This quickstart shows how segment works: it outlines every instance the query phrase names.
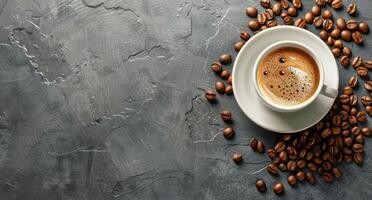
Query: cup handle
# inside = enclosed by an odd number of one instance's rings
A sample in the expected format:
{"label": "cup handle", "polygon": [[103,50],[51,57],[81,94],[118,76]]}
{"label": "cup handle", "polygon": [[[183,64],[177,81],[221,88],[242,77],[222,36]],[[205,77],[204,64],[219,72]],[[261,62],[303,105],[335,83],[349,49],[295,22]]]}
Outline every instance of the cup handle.
{"label": "cup handle", "polygon": [[338,93],[338,90],[325,85],[323,85],[322,90],[321,88],[320,94],[322,94],[322,95],[330,98],[334,98],[337,97]]}

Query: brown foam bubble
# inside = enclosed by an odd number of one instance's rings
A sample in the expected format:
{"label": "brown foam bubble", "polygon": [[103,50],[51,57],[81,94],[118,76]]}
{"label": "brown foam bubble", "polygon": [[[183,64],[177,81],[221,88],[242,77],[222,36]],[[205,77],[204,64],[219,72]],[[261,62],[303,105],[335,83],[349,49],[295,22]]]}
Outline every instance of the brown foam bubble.
{"label": "brown foam bubble", "polygon": [[301,49],[293,47],[282,47],[271,52],[264,57],[259,64],[257,75],[257,82],[260,90],[263,95],[270,100],[278,104],[289,106],[298,104],[303,102],[310,98],[317,90],[319,83],[319,70],[315,61],[309,54]]}

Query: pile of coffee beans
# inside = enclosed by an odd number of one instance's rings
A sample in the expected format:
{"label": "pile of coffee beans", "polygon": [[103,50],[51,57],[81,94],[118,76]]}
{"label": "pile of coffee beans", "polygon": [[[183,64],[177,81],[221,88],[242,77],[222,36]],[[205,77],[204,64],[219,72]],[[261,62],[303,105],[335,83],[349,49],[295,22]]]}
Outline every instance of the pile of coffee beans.
{"label": "pile of coffee beans", "polygon": [[[365,22],[359,22],[353,19],[346,20],[342,17],[335,19],[332,10],[339,11],[345,7],[345,11],[350,17],[355,16],[358,11],[355,2],[345,6],[343,0],[314,0],[314,6],[302,17],[298,15],[298,11],[304,8],[301,0],[270,0],[259,0],[265,12],[260,12],[256,7],[250,6],[245,9],[245,14],[251,18],[247,25],[250,30],[255,34],[261,31],[281,24],[292,25],[306,29],[309,24],[319,29],[319,36],[331,49],[334,56],[339,59],[340,64],[345,67],[350,65],[355,69],[356,75],[349,77],[348,85],[343,88],[342,92],[330,111],[323,119],[311,128],[296,134],[283,134],[274,147],[267,149],[266,153],[272,162],[266,166],[267,172],[276,177],[281,173],[288,173],[287,181],[290,186],[294,186],[299,182],[305,181],[312,185],[316,184],[317,176],[327,183],[342,176],[342,172],[338,167],[341,162],[353,162],[359,165],[363,164],[364,139],[372,135],[372,130],[365,126],[367,119],[367,114],[372,117],[372,81],[368,81],[368,73],[372,68],[372,60],[367,60],[359,56],[352,57],[352,50],[343,42],[353,42],[359,46],[364,42],[363,35],[369,33],[369,25]],[[213,103],[217,101],[217,94],[233,94],[232,85],[232,77],[229,70],[224,66],[229,64],[233,61],[231,54],[222,54],[217,62],[211,63],[211,69],[223,80],[215,82],[215,88],[206,90],[205,97],[209,102]],[[263,141],[253,137],[249,144],[253,151],[260,153],[265,152],[265,146]],[[236,42],[234,46],[235,51],[239,52],[244,45],[250,38],[250,33],[243,30],[240,34],[241,41]],[[272,187],[272,191],[279,195],[285,192],[284,185],[280,182],[276,182]],[[259,192],[264,192],[268,189],[264,179],[258,179],[255,186]],[[232,119],[231,111],[221,111],[221,119],[227,124],[231,123]],[[233,138],[235,133],[232,127],[228,126],[223,131],[223,136],[227,139]],[[370,95],[358,97],[354,90],[361,85]],[[231,159],[237,164],[241,164],[243,160],[242,153],[236,152]],[[358,108],[359,102],[363,105],[364,110]],[[281,17],[281,22],[277,21],[275,17]],[[363,84],[358,84],[361,79]]]}

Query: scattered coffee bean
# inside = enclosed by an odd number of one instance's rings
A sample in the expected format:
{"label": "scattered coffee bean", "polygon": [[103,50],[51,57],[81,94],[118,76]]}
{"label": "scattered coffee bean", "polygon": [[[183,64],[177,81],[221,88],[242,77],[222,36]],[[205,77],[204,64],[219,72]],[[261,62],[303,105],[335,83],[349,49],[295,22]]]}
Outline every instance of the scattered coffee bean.
{"label": "scattered coffee bean", "polygon": [[241,32],[240,34],[240,38],[245,41],[249,40],[250,36],[251,35],[247,32]]}
{"label": "scattered coffee bean", "polygon": [[359,165],[362,165],[363,163],[363,157],[361,153],[355,153],[353,157],[355,163]]}
{"label": "scattered coffee bean", "polygon": [[245,11],[247,16],[252,17],[256,17],[258,13],[257,8],[250,6],[248,7],[247,7]]}
{"label": "scattered coffee bean", "polygon": [[280,3],[276,3],[272,6],[272,10],[274,14],[274,15],[279,16],[280,15],[282,11],[282,7]]}
{"label": "scattered coffee bean", "polygon": [[205,93],[205,97],[208,101],[212,102],[216,101],[216,92],[210,89],[209,89],[208,90],[207,89]]}
{"label": "scattered coffee bean", "polygon": [[352,60],[352,64],[353,68],[357,68],[363,64],[363,60],[361,56],[357,56]]}
{"label": "scattered coffee bean", "polygon": [[235,153],[233,156],[233,160],[236,164],[240,164],[242,160],[243,160],[242,155],[241,153]]}
{"label": "scattered coffee bean", "polygon": [[258,13],[257,20],[258,21],[260,25],[264,25],[267,21],[267,18],[265,14],[264,13],[260,13],[259,15]]}
{"label": "scattered coffee bean", "polygon": [[372,133],[370,128],[369,127],[365,127],[361,129],[362,134],[367,137],[371,136],[371,132]]}
{"label": "scattered coffee bean", "polygon": [[286,146],[287,145],[283,142],[280,142],[276,144],[274,148],[275,152],[278,154],[283,151],[285,150]]}
{"label": "scattered coffee bean", "polygon": [[336,178],[340,178],[342,175],[341,171],[337,168],[335,167],[331,169],[331,171],[334,177]]}
{"label": "scattered coffee bean", "polygon": [[225,94],[229,95],[233,94],[233,87],[230,85],[228,85],[225,89]]}
{"label": "scattered coffee bean", "polygon": [[368,119],[366,117],[366,113],[363,111],[361,111],[357,113],[356,117],[359,123],[360,122],[364,122]]}
{"label": "scattered coffee bean", "polygon": [[351,41],[352,37],[352,33],[348,30],[344,29],[346,30],[341,31],[341,38],[345,41]]}
{"label": "scattered coffee bean", "polygon": [[273,27],[277,25],[277,21],[275,20],[271,20],[267,22],[267,26],[269,27]]}
{"label": "scattered coffee bean", "polygon": [[231,85],[232,85],[232,76],[230,75],[227,80],[228,84]]}
{"label": "scattered coffee bean", "polygon": [[337,10],[341,9],[343,6],[343,1],[341,0],[332,0],[331,6],[333,6],[331,7]]}
{"label": "scattered coffee bean", "polygon": [[282,8],[287,9],[289,8],[289,4],[288,0],[282,0],[280,1]]}
{"label": "scattered coffee bean", "polygon": [[219,58],[219,61],[223,64],[230,64],[232,62],[232,58],[230,54],[221,54]]}
{"label": "scattered coffee bean", "polygon": [[251,20],[250,20],[248,24],[248,26],[251,30],[255,31],[259,29],[260,27],[260,23],[255,19]]}
{"label": "scattered coffee bean", "polygon": [[221,118],[223,121],[228,122],[232,120],[232,115],[230,111],[222,111],[220,114]]}
{"label": "scattered coffee bean", "polygon": [[357,116],[355,115],[359,112],[357,108],[356,107],[352,107],[354,108],[351,108],[350,113],[350,115]]}
{"label": "scattered coffee bean", "polygon": [[362,153],[363,151],[363,145],[361,144],[353,144],[352,149],[355,153]]}
{"label": "scattered coffee bean", "polygon": [[319,34],[320,38],[324,41],[327,41],[328,37],[329,37],[328,32],[324,30],[321,30]]}
{"label": "scattered coffee bean", "polygon": [[256,187],[259,192],[261,192],[261,193],[266,191],[266,183],[263,181],[265,180],[259,179],[256,181]]}
{"label": "scattered coffee bean", "polygon": [[368,60],[363,63],[363,64],[366,68],[371,69],[372,69],[372,60]]}
{"label": "scattered coffee bean", "polygon": [[217,74],[220,74],[223,70],[221,63],[217,62],[213,62],[215,63],[212,63],[211,67],[212,71],[213,71]]}
{"label": "scattered coffee bean", "polygon": [[354,15],[357,11],[357,7],[355,3],[350,4],[347,8],[347,13],[350,15]]}
{"label": "scattered coffee bean", "polygon": [[313,23],[315,27],[320,28],[323,24],[323,19],[322,18],[318,16],[319,17],[315,17]]}
{"label": "scattered coffee bean", "polygon": [[252,150],[256,150],[257,148],[258,140],[255,138],[253,138],[251,139],[249,144],[252,149]]}
{"label": "scattered coffee bean", "polygon": [[351,146],[353,143],[353,141],[351,137],[347,137],[343,139],[343,141],[344,145],[349,146]]}
{"label": "scattered coffee bean", "polygon": [[337,28],[333,30],[332,30],[330,34],[332,38],[337,39],[339,39],[341,35],[341,30]]}
{"label": "scattered coffee bean", "polygon": [[290,186],[292,186],[296,185],[297,181],[297,180],[295,175],[290,175],[287,177],[287,181]]}
{"label": "scattered coffee bean", "polygon": [[361,132],[361,131],[359,127],[358,126],[354,126],[353,128],[352,126],[351,132],[354,137],[362,133]]}
{"label": "scattered coffee bean", "polygon": [[322,177],[324,181],[328,183],[331,182],[332,182],[333,179],[333,175],[331,173],[327,172],[326,172],[322,174]]}
{"label": "scattered coffee bean", "polygon": [[319,7],[324,7],[326,5],[326,1],[324,0],[315,0],[316,5],[321,6]]}
{"label": "scattered coffee bean", "polygon": [[326,43],[328,46],[332,46],[333,45],[335,40],[331,37],[329,36],[326,42]]}
{"label": "scattered coffee bean", "polygon": [[293,6],[297,9],[298,9],[302,8],[302,0],[292,0]]}
{"label": "scattered coffee bean", "polygon": [[264,148],[264,143],[262,141],[258,141],[256,149],[257,152],[262,153],[264,152],[265,146]]}
{"label": "scattered coffee bean", "polygon": [[340,64],[345,67],[349,65],[349,57],[345,55],[343,56],[342,56],[340,60]]}
{"label": "scattered coffee bean", "polygon": [[287,167],[286,164],[282,163],[280,163],[278,167],[280,171],[285,172],[287,171]]}
{"label": "scattered coffee bean", "polygon": [[267,9],[264,14],[265,14],[265,15],[268,20],[272,20],[274,18],[274,14],[272,9]]}
{"label": "scattered coffee bean", "polygon": [[296,162],[292,160],[291,160],[287,163],[287,167],[289,171],[292,171],[296,170]]}
{"label": "scattered coffee bean", "polygon": [[319,16],[321,13],[321,8],[317,5],[316,5],[312,7],[311,12],[314,16]]}
{"label": "scattered coffee bean", "polygon": [[240,41],[236,43],[235,42],[234,48],[236,52],[239,52],[242,47],[244,46],[245,42],[241,41]]}
{"label": "scattered coffee bean", "polygon": [[271,165],[270,163],[267,167],[267,171],[271,174],[276,176],[277,174],[278,176],[278,167],[275,165],[271,163]]}
{"label": "scattered coffee bean", "polygon": [[274,193],[277,194],[282,194],[284,191],[284,186],[281,182],[277,182],[277,184],[276,182],[273,188]]}
{"label": "scattered coffee bean", "polygon": [[230,77],[230,72],[227,70],[225,69],[221,72],[220,77],[225,80],[228,79],[229,75]]}
{"label": "scattered coffee bean", "polygon": [[330,19],[324,19],[323,24],[323,26],[324,30],[329,31],[333,29],[333,21]]}
{"label": "scattered coffee bean", "polygon": [[356,31],[352,33],[352,38],[355,43],[359,45],[363,43],[363,38],[362,34],[358,31]]}
{"label": "scattered coffee bean", "polygon": [[305,174],[304,172],[300,171],[298,172],[297,172],[296,176],[297,180],[302,181],[304,180],[306,175]]}
{"label": "scattered coffee bean", "polygon": [[296,8],[292,7],[288,8],[288,12],[287,10],[289,16],[294,17],[296,17],[298,15],[297,10]]}
{"label": "scattered coffee bean", "polygon": [[349,82],[348,82],[350,87],[355,88],[358,84],[358,80],[357,76],[352,76],[351,78],[350,76]]}
{"label": "scattered coffee bean", "polygon": [[356,117],[355,116],[351,116],[350,115],[349,120],[350,125],[355,125],[358,121]]}
{"label": "scattered coffee bean", "polygon": [[333,47],[332,52],[335,57],[339,57],[341,54],[341,50],[338,48],[334,48]]}
{"label": "scattered coffee bean", "polygon": [[340,40],[335,40],[334,45],[335,48],[339,48],[342,49],[343,47],[343,42]]}
{"label": "scattered coffee bean", "polygon": [[308,172],[306,174],[306,179],[310,184],[314,185],[316,182],[316,181],[315,177],[312,173]]}
{"label": "scattered coffee bean", "polygon": [[372,106],[367,106],[366,105],[365,110],[369,116],[372,116]]}
{"label": "scattered coffee bean", "polygon": [[344,46],[344,48],[342,50],[342,54],[346,56],[350,57],[352,53],[350,48]]}
{"label": "scattered coffee bean", "polygon": [[355,143],[363,144],[364,142],[364,135],[363,134],[359,134],[356,138],[355,136]]}
{"label": "scattered coffee bean", "polygon": [[346,27],[346,22],[344,18],[339,18],[336,20],[336,24],[337,28],[341,29],[339,30],[344,30]]}
{"label": "scattered coffee bean", "polygon": [[305,22],[309,24],[313,23],[314,17],[313,13],[311,12],[307,12],[304,17]]}
{"label": "scattered coffee bean", "polygon": [[357,104],[358,100],[358,98],[356,94],[352,94],[354,95],[350,95],[350,104],[351,106],[355,106]]}
{"label": "scattered coffee bean", "polygon": [[295,22],[295,26],[299,27],[300,28],[305,28],[306,27],[306,23],[304,19],[300,18],[298,18]]}
{"label": "scattered coffee bean", "polygon": [[323,19],[331,19],[333,15],[332,16],[332,12],[328,10],[324,10],[322,14]]}
{"label": "scattered coffee bean", "polygon": [[215,88],[217,92],[223,94],[225,90],[225,86],[223,82],[219,81],[215,83]]}
{"label": "scattered coffee bean", "polygon": [[267,152],[267,156],[268,154],[269,158],[274,159],[276,157],[276,153],[275,153],[274,149],[268,149]]}
{"label": "scattered coffee bean", "polygon": [[223,132],[224,137],[228,139],[230,139],[234,136],[234,132],[233,128],[229,127],[227,128],[225,128]]}
{"label": "scattered coffee bean", "polygon": [[346,28],[350,30],[356,30],[358,27],[358,23],[354,20],[348,20],[346,23]]}
{"label": "scattered coffee bean", "polygon": [[368,69],[362,66],[361,66],[357,68],[356,71],[358,75],[362,77],[366,77],[368,74]]}
{"label": "scattered coffee bean", "polygon": [[361,99],[361,103],[365,106],[371,106],[372,104],[372,98],[369,96],[362,96]]}
{"label": "scattered coffee bean", "polygon": [[260,5],[265,8],[269,8],[270,6],[270,0],[260,0]]}
{"label": "scattered coffee bean", "polygon": [[372,91],[372,81],[366,81],[364,84],[365,89],[368,91]]}
{"label": "scattered coffee bean", "polygon": [[369,27],[367,23],[363,22],[362,22],[358,24],[358,28],[359,32],[364,33],[362,34],[367,34],[369,31]]}

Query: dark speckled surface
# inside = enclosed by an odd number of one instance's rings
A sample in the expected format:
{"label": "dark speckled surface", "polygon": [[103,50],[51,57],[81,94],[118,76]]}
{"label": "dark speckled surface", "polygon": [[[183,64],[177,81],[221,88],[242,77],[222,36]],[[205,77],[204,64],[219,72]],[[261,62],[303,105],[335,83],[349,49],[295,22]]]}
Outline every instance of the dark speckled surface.
{"label": "dark speckled surface", "polygon": [[[268,161],[267,156],[254,153],[247,145],[250,138],[257,137],[265,141],[267,147],[275,142],[276,134],[263,130],[251,122],[239,109],[233,97],[223,96],[216,105],[208,104],[202,96],[204,89],[211,87],[218,78],[209,70],[209,66],[221,53],[228,52],[236,55],[232,48],[234,43],[239,40],[239,32],[246,29],[248,19],[242,10],[249,5],[258,5],[258,1],[252,0],[0,0],[0,200],[32,200],[111,199],[171,199],[278,199],[271,191],[261,194],[257,192],[254,184],[257,178],[264,178],[270,188],[276,180],[283,180],[286,190],[281,199],[372,199],[372,171],[371,167],[372,139],[366,141],[364,167],[344,163],[341,167],[345,176],[331,184],[326,184],[321,181],[315,186],[300,184],[295,188],[290,188],[283,174],[276,178],[269,176],[263,168]],[[237,136],[231,141],[226,141],[220,133],[225,124],[220,121],[218,113],[223,109],[232,109]],[[356,19],[371,22],[372,0],[357,0],[359,13]],[[371,58],[372,37],[367,34],[363,47],[347,44],[356,54]],[[241,151],[245,159],[242,165],[238,166],[231,162],[231,155],[236,151]],[[341,86],[355,70],[340,67]],[[303,0],[305,8],[301,14],[312,7],[312,0]],[[346,15],[344,11],[335,12],[336,16]],[[360,88],[357,93],[364,94],[364,89]],[[351,0],[343,0],[347,5]]]}

